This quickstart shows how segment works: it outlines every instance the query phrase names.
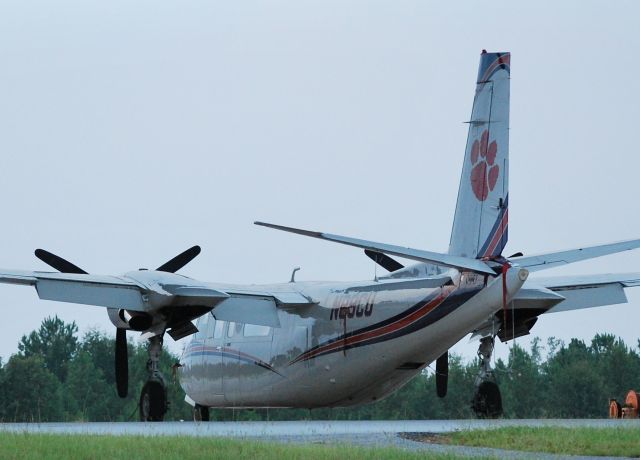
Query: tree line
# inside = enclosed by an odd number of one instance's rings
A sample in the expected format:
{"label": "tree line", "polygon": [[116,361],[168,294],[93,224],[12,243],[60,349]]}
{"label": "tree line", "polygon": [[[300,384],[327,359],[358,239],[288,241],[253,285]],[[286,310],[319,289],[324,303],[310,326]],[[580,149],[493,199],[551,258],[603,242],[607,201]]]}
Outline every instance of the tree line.
{"label": "tree line", "polygon": [[[79,337],[76,323],[65,323],[57,317],[45,319],[39,329],[21,338],[17,352],[4,363],[0,358],[0,422],[89,421],[125,421],[138,419],[137,408],[140,391],[146,379],[147,350],[145,345],[129,343],[129,396],[123,400],[116,395],[114,360],[115,339],[100,331],[92,330]],[[543,346],[539,339],[534,339],[529,350],[518,345],[512,346],[508,359],[495,362],[496,375],[502,394],[505,418],[584,418],[607,417],[609,397],[622,399],[629,389],[640,390],[640,340],[633,348],[611,334],[597,334],[589,344],[573,338],[568,344],[552,338]],[[404,387],[390,396],[378,402],[357,407],[328,409],[212,410],[211,420],[276,420],[321,419],[361,420],[378,419],[450,419],[474,418],[470,406],[478,364],[476,360],[466,361],[454,354],[450,359],[448,396],[442,400],[436,396],[434,373],[428,370],[417,376]],[[191,408],[184,401],[184,394],[171,367],[180,359],[165,349],[161,359],[161,366],[167,379],[170,407],[165,420],[191,420]]]}

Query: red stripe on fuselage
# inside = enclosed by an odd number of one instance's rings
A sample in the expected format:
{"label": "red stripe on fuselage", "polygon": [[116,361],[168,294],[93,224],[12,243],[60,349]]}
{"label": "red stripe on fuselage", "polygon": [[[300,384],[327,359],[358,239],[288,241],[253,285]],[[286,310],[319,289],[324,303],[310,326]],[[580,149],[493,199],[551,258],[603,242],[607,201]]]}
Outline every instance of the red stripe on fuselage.
{"label": "red stripe on fuselage", "polygon": [[312,358],[317,355],[331,351],[336,351],[343,347],[348,346],[395,332],[414,323],[426,315],[443,302],[453,290],[443,290],[438,296],[407,316],[387,325],[349,337],[345,339],[336,339],[336,341],[309,352],[303,354],[290,363],[293,364],[298,361]]}

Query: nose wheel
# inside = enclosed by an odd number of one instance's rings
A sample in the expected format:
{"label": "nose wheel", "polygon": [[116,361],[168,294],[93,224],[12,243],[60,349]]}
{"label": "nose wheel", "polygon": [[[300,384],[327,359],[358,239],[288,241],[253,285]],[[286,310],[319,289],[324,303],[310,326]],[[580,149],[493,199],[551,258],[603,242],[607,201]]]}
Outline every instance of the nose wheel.
{"label": "nose wheel", "polygon": [[150,339],[148,347],[149,359],[147,363],[148,379],[144,386],[141,393],[139,403],[139,412],[141,421],[163,421],[168,408],[167,389],[164,378],[159,370],[159,362],[162,350],[162,345],[163,341],[162,336],[155,336]]}
{"label": "nose wheel", "polygon": [[163,421],[167,408],[167,401],[166,388],[163,382],[150,380],[145,383],[141,393],[139,404],[140,417],[141,421]]}
{"label": "nose wheel", "polygon": [[480,340],[480,345],[478,351],[478,356],[481,362],[480,369],[475,381],[475,387],[474,396],[472,402],[472,409],[478,418],[497,418],[503,415],[503,411],[500,390],[490,363],[494,345],[494,337],[485,337]]}

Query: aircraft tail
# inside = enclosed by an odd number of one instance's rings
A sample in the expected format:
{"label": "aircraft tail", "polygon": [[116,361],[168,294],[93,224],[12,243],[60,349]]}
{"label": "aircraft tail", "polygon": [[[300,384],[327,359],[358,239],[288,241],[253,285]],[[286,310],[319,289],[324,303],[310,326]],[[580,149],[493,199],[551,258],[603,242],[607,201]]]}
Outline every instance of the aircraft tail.
{"label": "aircraft tail", "polygon": [[510,53],[489,53],[482,51],[475,95],[469,128],[464,161],[449,249],[449,254],[471,258],[481,258],[500,256],[507,242],[508,231],[508,165],[509,131],[510,67]]}

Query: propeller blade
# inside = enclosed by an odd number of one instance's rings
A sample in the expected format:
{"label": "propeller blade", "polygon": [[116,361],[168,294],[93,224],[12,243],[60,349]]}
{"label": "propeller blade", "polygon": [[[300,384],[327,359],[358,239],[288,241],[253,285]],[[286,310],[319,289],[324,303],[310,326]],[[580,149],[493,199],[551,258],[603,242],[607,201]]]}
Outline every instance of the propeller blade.
{"label": "propeller blade", "polygon": [[166,272],[175,273],[195,258],[201,251],[201,247],[197,245],[188,249],[170,260],[155,270],[162,271]]}
{"label": "propeller blade", "polygon": [[88,274],[87,272],[68,261],[54,254],[42,249],[35,249],[35,256],[48,265],[57,270],[63,273]]}
{"label": "propeller blade", "polygon": [[126,335],[126,329],[117,328],[116,333],[115,364],[115,371],[118,397],[122,398],[126,398],[128,393],[128,353]]}
{"label": "propeller blade", "polygon": [[404,268],[404,265],[396,261],[396,260],[385,254],[367,249],[364,250],[366,255],[370,258],[377,264],[381,266],[391,273],[398,270]]}
{"label": "propeller blade", "polygon": [[448,377],[448,350],[436,360],[436,382],[437,396],[441,398],[445,397],[447,393]]}

